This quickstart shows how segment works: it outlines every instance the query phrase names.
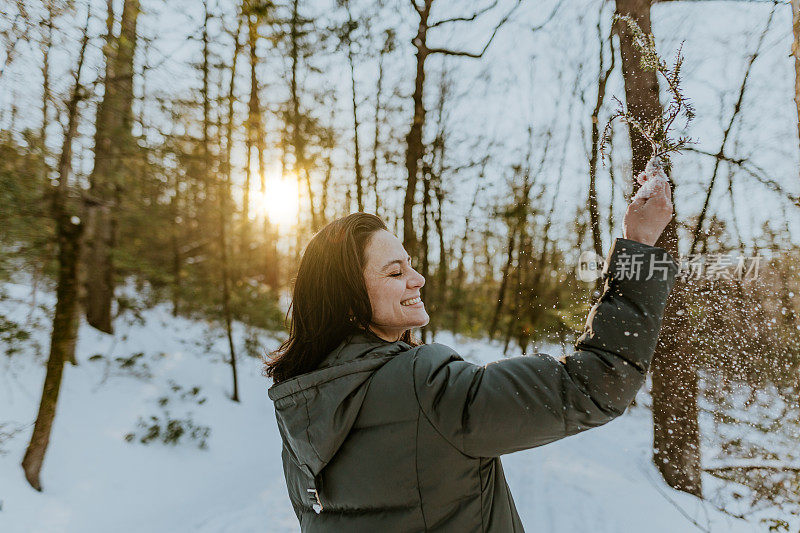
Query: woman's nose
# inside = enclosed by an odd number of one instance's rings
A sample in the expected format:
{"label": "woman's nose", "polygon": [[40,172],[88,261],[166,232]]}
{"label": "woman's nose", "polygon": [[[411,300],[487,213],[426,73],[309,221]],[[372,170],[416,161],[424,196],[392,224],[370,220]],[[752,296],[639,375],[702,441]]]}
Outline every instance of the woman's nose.
{"label": "woman's nose", "polygon": [[409,278],[409,284],[413,287],[420,287],[424,286],[425,282],[425,278],[420,274],[418,272],[414,271],[416,275]]}

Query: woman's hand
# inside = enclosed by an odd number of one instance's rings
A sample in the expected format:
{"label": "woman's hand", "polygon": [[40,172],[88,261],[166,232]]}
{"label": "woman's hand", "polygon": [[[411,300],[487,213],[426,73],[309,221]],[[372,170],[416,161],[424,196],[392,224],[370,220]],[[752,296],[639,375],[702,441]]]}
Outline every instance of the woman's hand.
{"label": "woman's hand", "polygon": [[673,207],[671,199],[671,190],[668,181],[658,186],[654,194],[647,198],[638,198],[629,205],[623,221],[623,238],[654,246],[659,237],[673,215]]}

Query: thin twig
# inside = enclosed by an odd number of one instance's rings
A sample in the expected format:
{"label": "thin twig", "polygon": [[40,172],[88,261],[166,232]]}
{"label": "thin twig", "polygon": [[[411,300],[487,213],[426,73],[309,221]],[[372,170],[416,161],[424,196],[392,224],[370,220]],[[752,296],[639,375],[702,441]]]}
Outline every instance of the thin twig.
{"label": "thin twig", "polygon": [[670,101],[660,116],[644,123],[637,119],[618,98],[614,97],[618,107],[609,119],[604,129],[600,142],[600,155],[605,160],[605,147],[609,140],[613,121],[618,118],[628,124],[630,128],[637,131],[648,141],[652,149],[651,158],[659,157],[665,159],[668,167],[668,154],[679,152],[694,142],[689,137],[681,136],[674,140],[670,138],[669,133],[679,115],[685,117],[687,127],[695,116],[694,107],[681,91],[681,81],[680,72],[683,62],[682,45],[678,48],[675,61],[671,67],[659,56],[655,46],[655,40],[652,34],[645,34],[632,17],[615,15],[614,22],[625,22],[633,36],[633,43],[641,55],[641,64],[644,69],[654,71],[666,81]]}

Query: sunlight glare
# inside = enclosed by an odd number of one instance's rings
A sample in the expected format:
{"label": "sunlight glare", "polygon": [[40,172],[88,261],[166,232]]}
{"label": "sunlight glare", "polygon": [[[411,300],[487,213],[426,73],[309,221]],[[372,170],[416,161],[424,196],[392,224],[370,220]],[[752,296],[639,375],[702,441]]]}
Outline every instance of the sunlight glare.
{"label": "sunlight glare", "polygon": [[292,174],[287,174],[282,176],[278,173],[269,173],[266,178],[266,195],[259,191],[252,195],[256,216],[266,216],[273,223],[284,226],[292,223],[296,220],[298,212],[298,187],[297,178]]}

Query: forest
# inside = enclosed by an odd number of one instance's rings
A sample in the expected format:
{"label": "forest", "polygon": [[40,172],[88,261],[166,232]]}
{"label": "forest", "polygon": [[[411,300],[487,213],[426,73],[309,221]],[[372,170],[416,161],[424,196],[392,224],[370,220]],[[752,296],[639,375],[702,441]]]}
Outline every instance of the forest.
{"label": "forest", "polygon": [[[49,527],[28,521],[37,510],[72,505],[47,491],[71,491],[62,462],[77,462],[76,473],[90,471],[92,435],[114,434],[114,451],[172,445],[210,454],[224,429],[169,411],[136,420],[119,397],[90,396],[121,387],[134,403],[160,393],[145,392],[160,378],[163,402],[219,412],[230,402],[259,415],[236,428],[275,424],[259,364],[285,338],[294,277],[307,241],[329,222],[353,212],[376,213],[400,239],[426,282],[421,291],[431,322],[414,333],[422,341],[482,346],[476,361],[569,352],[602,288],[602,277],[581,275],[583,257],[602,259],[622,230],[623,214],[639,185],[635,179],[656,151],[666,154],[675,214],[657,243],[680,263],[681,273],[670,296],[648,381],[631,409],[659,498],[680,512],[665,530],[734,531],[717,521],[730,518],[743,530],[796,531],[800,530],[800,89],[800,0],[545,0],[334,0],[0,0],[0,480],[0,530],[21,531],[95,531],[70,514]],[[125,428],[67,436],[66,421],[86,417],[88,408]],[[276,499],[285,499],[276,430],[268,451]],[[222,524],[169,526],[154,520],[129,529],[223,531]],[[182,332],[193,348],[161,347],[148,336]],[[292,531],[297,523],[254,524],[243,519],[237,531]],[[265,516],[292,516],[287,499]],[[574,530],[557,521],[536,523],[553,532]],[[207,371],[215,377],[200,389],[191,380]],[[185,375],[154,370],[182,364]],[[97,481],[86,491],[114,492]],[[189,350],[195,369],[179,355]]]}

